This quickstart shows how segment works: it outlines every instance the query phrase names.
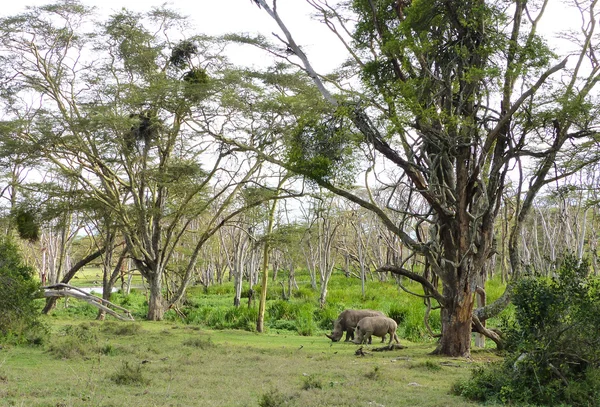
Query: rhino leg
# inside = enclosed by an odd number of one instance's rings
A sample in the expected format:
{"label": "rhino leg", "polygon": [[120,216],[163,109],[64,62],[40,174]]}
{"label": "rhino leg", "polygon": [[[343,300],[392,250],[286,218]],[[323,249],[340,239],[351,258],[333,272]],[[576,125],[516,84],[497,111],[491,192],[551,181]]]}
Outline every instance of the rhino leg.
{"label": "rhino leg", "polygon": [[353,329],[349,329],[346,331],[346,335],[345,342],[346,342],[350,341],[354,339],[354,331]]}

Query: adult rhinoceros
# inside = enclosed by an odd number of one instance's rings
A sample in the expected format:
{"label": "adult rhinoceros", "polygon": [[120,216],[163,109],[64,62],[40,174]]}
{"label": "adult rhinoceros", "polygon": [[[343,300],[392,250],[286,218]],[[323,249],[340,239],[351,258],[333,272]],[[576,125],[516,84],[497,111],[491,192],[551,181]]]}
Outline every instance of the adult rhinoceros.
{"label": "adult rhinoceros", "polygon": [[360,320],[366,317],[379,316],[385,316],[382,312],[373,310],[355,310],[349,309],[341,312],[334,324],[334,328],[330,335],[325,335],[334,342],[338,342],[346,331],[346,336],[345,340],[346,342],[354,339],[354,330]]}

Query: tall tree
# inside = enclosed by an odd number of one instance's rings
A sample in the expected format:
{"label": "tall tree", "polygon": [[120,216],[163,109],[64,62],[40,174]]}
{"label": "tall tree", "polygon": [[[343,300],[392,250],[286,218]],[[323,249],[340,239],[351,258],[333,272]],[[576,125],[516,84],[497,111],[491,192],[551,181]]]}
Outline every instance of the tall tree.
{"label": "tall tree", "polygon": [[[316,72],[303,48],[297,43],[278,12],[276,1],[256,0],[262,11],[268,13],[280,27],[279,45],[271,44],[263,38],[238,38],[287,59],[305,72],[330,108],[322,109],[320,119],[298,120],[291,138],[297,149],[288,155],[270,155],[269,159],[311,178],[314,182],[370,210],[414,252],[424,256],[429,268],[440,282],[440,291],[427,279],[394,263],[379,268],[419,281],[427,293],[441,305],[442,333],[436,352],[452,356],[469,355],[472,324],[493,337],[480,323],[494,307],[474,311],[474,295],[478,279],[494,250],[494,226],[512,167],[526,161],[529,171],[520,173],[518,205],[509,243],[513,273],[520,269],[518,237],[534,198],[544,185],[597,159],[595,106],[592,92],[598,84],[600,65],[595,62],[597,1],[581,6],[580,32],[572,37],[578,49],[570,60],[555,55],[537,32],[548,1],[534,2],[515,0],[508,9],[503,1],[383,0],[355,0],[331,5],[326,1],[307,0],[349,53],[349,59],[335,75],[321,76]],[[348,149],[363,153],[364,172],[379,168],[395,168],[384,177],[364,178],[367,185],[387,186],[391,196],[397,191],[392,186],[409,185],[412,194],[427,202],[422,208],[378,205],[373,199],[363,199],[333,174],[348,163]],[[388,212],[400,210],[427,227],[412,230],[392,221]],[[256,145],[236,139],[231,142],[257,152]],[[563,164],[579,155],[576,167],[567,170]],[[574,143],[588,148],[572,149]]]}
{"label": "tall tree", "polygon": [[[29,9],[26,13],[0,20],[2,92],[12,97],[1,99],[7,113],[23,112],[13,136],[20,142],[36,148],[53,170],[73,180],[84,193],[111,214],[113,223],[125,240],[129,255],[151,288],[147,319],[160,320],[168,307],[180,301],[193,275],[202,246],[228,219],[244,209],[236,203],[235,196],[261,165],[254,155],[239,155],[185,125],[185,120],[194,114],[209,119],[220,98],[232,104],[230,89],[235,81],[226,61],[220,54],[221,46],[205,36],[186,36],[186,19],[168,9],[158,8],[142,14],[122,10],[102,22],[95,21],[92,10],[75,1],[62,1],[57,3]],[[179,242],[190,233],[195,234],[195,245],[189,253],[173,293],[165,301],[163,282]],[[204,220],[199,230],[190,230],[190,224],[201,215]],[[99,27],[94,33],[86,31],[91,27]]]}

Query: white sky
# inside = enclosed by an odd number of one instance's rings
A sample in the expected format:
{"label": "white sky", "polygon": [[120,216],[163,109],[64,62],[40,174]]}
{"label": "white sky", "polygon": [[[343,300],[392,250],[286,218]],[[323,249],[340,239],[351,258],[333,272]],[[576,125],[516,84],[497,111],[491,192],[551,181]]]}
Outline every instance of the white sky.
{"label": "white sky", "polygon": [[[126,2],[119,0],[81,0],[84,4],[97,7],[104,15],[125,7],[132,10],[141,11],[149,10],[153,6],[159,6],[165,4],[184,15],[188,15],[195,28],[194,32],[215,35],[233,32],[243,32],[252,34],[261,33],[276,42],[271,32],[281,33],[275,23],[264,10],[260,10],[252,0],[132,0]],[[310,15],[314,9],[303,0],[278,0],[278,11],[296,40],[308,55],[315,68],[322,73],[326,73],[336,67],[345,57],[345,52],[327,28],[317,22],[311,20]],[[566,6],[567,0],[551,0],[543,23],[540,27],[541,32],[554,32],[564,28],[578,29],[581,23],[579,16]],[[53,0],[28,0],[20,1],[3,0],[0,10],[0,16],[7,16],[24,11],[26,6],[36,6],[53,3]],[[556,45],[557,41],[551,34],[550,43]],[[247,58],[261,58],[254,53]],[[250,52],[239,49],[241,53]],[[328,0],[334,4],[335,0]],[[233,62],[238,62],[235,57]]]}
{"label": "white sky", "polygon": [[[278,41],[271,33],[281,34],[275,22],[251,0],[131,0],[127,2],[116,0],[82,0],[83,4],[97,7],[102,14],[107,14],[125,8],[137,11],[147,11],[154,6],[160,6],[164,4],[184,15],[189,16],[194,28],[192,32],[203,34],[214,35],[236,32],[241,32],[253,34],[260,33],[274,42]],[[278,5],[278,11],[298,42],[309,56],[319,56],[311,58],[316,68],[324,73],[336,67],[346,57],[327,28],[315,21],[311,21],[310,14],[314,9],[303,0],[279,0]],[[25,6],[37,6],[54,3],[52,0],[26,0],[22,2],[6,0],[0,0],[2,4],[0,8],[0,16],[6,16],[15,14],[25,11]],[[234,57],[233,62],[238,62]],[[336,48],[337,52],[332,51]]]}

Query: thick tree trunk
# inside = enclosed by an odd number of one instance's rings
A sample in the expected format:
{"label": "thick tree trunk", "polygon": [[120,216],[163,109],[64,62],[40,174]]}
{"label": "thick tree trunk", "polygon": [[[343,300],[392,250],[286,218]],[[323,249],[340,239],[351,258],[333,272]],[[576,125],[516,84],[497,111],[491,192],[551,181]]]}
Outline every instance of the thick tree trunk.
{"label": "thick tree trunk", "polygon": [[452,293],[446,291],[444,294],[447,300],[447,306],[441,309],[442,335],[437,347],[433,353],[449,356],[458,357],[469,357],[471,346],[471,335],[473,304],[473,296],[471,291],[467,289],[462,292],[456,292],[454,289]]}
{"label": "thick tree trunk", "polygon": [[150,290],[150,295],[148,301],[148,309],[147,320],[154,321],[159,321],[163,319],[165,310],[165,305],[163,296],[162,291],[162,279],[161,273],[157,273],[151,278],[147,278]]}

